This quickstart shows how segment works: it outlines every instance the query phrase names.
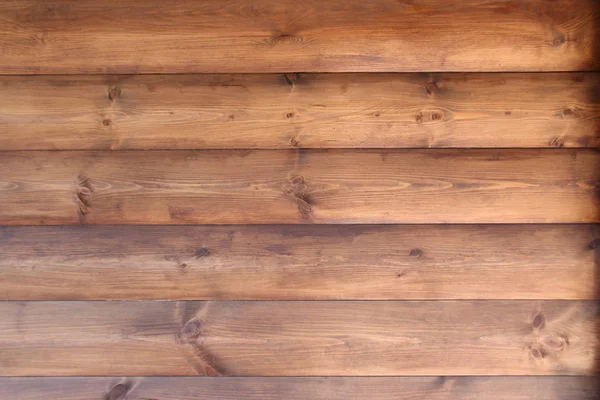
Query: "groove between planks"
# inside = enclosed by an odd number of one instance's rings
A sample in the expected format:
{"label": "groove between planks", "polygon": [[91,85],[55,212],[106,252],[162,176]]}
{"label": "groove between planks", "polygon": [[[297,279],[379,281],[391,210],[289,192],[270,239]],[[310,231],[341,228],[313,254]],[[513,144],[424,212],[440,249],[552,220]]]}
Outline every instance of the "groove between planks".
{"label": "groove between planks", "polygon": [[181,0],[175,5],[159,0],[54,1],[50,4],[33,0],[4,0],[0,8],[0,52],[0,74],[170,73],[193,72],[366,72],[461,71],[574,71],[598,69],[598,20],[597,3],[593,0],[548,1],[544,0],[468,0],[450,3],[444,0],[417,0],[409,2],[390,0],[361,1],[285,0],[261,0],[249,3],[245,1]]}
{"label": "groove between planks", "polygon": [[600,145],[597,94],[600,90],[599,75],[595,73],[498,74],[296,74],[117,76],[2,76],[0,80],[3,89],[0,93],[0,150],[168,149],[243,148],[495,148],[537,148],[582,147],[596,148]]}
{"label": "groove between planks", "polygon": [[598,301],[510,301],[488,300],[484,301],[286,302],[259,301],[243,302],[181,302],[159,301],[114,302],[0,302],[0,352],[2,356],[0,376],[155,375],[306,376],[433,375],[594,375],[598,373]]}
{"label": "groove between planks", "polygon": [[264,400],[286,399],[291,400],[361,400],[365,399],[378,400],[470,400],[483,398],[493,400],[512,400],[533,399],[556,400],[596,400],[600,394],[600,378],[596,377],[421,377],[399,378],[393,377],[351,378],[161,378],[35,378],[0,378],[0,396],[7,399],[36,400],[58,399],[65,400],[83,400],[96,399],[119,400],[123,398],[130,400],[219,400],[223,399]]}
{"label": "groove between planks", "polygon": [[419,299],[598,299],[597,281],[600,234],[598,225],[484,225],[394,226],[390,225],[304,226],[110,226],[0,227],[0,300],[70,300],[161,299],[284,300],[362,299],[366,300]]}

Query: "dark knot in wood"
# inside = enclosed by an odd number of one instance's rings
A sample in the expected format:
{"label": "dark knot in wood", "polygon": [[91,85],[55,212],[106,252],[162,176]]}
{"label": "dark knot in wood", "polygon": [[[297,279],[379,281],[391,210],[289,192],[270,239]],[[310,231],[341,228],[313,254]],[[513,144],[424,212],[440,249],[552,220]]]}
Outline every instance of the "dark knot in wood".
{"label": "dark knot in wood", "polygon": [[181,332],[183,337],[190,339],[196,337],[200,334],[200,329],[201,325],[200,321],[196,319],[192,319],[185,324]]}
{"label": "dark knot in wood", "polygon": [[299,211],[304,214],[308,214],[312,213],[312,207],[308,193],[308,187],[304,180],[302,176],[298,175],[289,180],[288,184],[284,185],[283,190],[284,193],[291,198],[291,199],[297,206]]}
{"label": "dark knot in wood", "polygon": [[285,73],[287,74],[283,74],[284,81],[293,89],[294,89],[298,80],[299,76],[297,73]]}
{"label": "dark knot in wood", "polygon": [[429,81],[425,86],[425,90],[429,96],[430,96],[441,91],[436,81]]}
{"label": "dark knot in wood", "polygon": [[418,248],[415,248],[410,250],[409,255],[412,257],[421,257],[423,255],[423,251],[422,250]]}
{"label": "dark knot in wood", "polygon": [[201,258],[210,255],[210,253],[209,249],[205,248],[200,248],[195,251],[194,256],[197,258]]}
{"label": "dark knot in wood", "polygon": [[128,388],[126,384],[116,384],[105,397],[106,400],[123,400],[128,392]]}
{"label": "dark knot in wood", "polygon": [[112,88],[111,90],[110,88],[108,95],[109,99],[113,101],[120,97],[121,95],[121,89],[119,88]]}
{"label": "dark knot in wood", "polygon": [[79,214],[84,217],[88,212],[90,205],[90,200],[93,194],[93,189],[89,181],[89,178],[83,175],[79,175],[77,179],[75,191],[75,200],[78,206]]}
{"label": "dark knot in wood", "polygon": [[543,314],[539,313],[533,318],[532,323],[532,325],[534,329],[541,329],[544,327],[545,323],[545,318]]}

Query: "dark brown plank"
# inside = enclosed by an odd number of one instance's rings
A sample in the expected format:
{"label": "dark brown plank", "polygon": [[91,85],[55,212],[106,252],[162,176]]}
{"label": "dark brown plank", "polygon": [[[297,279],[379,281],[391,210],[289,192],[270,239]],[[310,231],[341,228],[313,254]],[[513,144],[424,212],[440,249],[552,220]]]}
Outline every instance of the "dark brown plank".
{"label": "dark brown plank", "polygon": [[[401,375],[593,375],[598,373],[598,302],[592,301],[486,301],[381,302],[159,302],[0,302],[0,375],[10,376],[147,375],[338,376]],[[128,285],[126,280],[114,284]]]}
{"label": "dark brown plank", "polygon": [[596,377],[390,377],[268,378],[199,378],[195,377],[181,378],[162,377],[148,378],[36,378],[0,378],[0,397],[7,399],[30,400],[46,400],[50,399],[75,400],[105,399],[110,400],[224,400],[365,400],[473,400],[478,399],[507,400],[543,399],[548,400],[596,400],[600,395],[600,378]]}
{"label": "dark brown plank", "polygon": [[150,151],[0,152],[0,224],[193,224],[332,223],[577,223],[599,221],[597,188],[600,172],[600,154],[594,151],[561,149],[557,150],[409,150],[371,151],[367,150],[329,151],[306,150]]}
{"label": "dark brown plank", "polygon": [[600,234],[597,225],[391,226],[336,226],[322,225],[318,226],[192,226],[164,227],[138,226],[0,227],[0,300],[218,299],[222,300],[259,299],[295,300],[338,299],[597,299],[599,294],[596,281]]}
{"label": "dark brown plank", "polygon": [[568,0],[558,1],[536,0],[464,0],[456,3],[443,0],[416,0],[412,1],[378,0],[371,1],[353,0],[262,0],[251,2],[239,0],[178,0],[176,5],[160,0],[81,0],[77,1],[61,0],[4,0],[0,5],[0,74],[142,73],[203,72],[259,72],[478,71],[558,71],[593,70],[599,68],[597,53],[599,35],[594,29],[598,24],[597,2],[593,0]]}
{"label": "dark brown plank", "polygon": [[111,76],[0,76],[0,150],[103,149],[295,148],[366,148],[549,147],[598,147],[600,143],[598,118],[600,114],[597,98],[600,91],[600,75],[592,73],[501,74],[330,74]]}

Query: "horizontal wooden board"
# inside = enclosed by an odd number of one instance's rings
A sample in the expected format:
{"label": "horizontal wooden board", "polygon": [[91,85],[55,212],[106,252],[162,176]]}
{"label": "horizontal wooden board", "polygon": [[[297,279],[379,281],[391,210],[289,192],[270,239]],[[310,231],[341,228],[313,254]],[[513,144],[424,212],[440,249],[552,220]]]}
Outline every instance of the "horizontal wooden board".
{"label": "horizontal wooden board", "polygon": [[593,150],[551,150],[303,150],[118,151],[0,152],[0,224],[224,224],[299,223],[578,223],[599,221],[598,187],[600,154]]}
{"label": "horizontal wooden board", "polygon": [[86,76],[0,76],[0,150],[111,149],[289,148],[359,148],[570,147],[598,147],[600,143],[599,105],[600,75],[591,73],[500,74],[326,74]]}
{"label": "horizontal wooden board", "polygon": [[97,378],[36,378],[0,378],[0,397],[7,399],[30,400],[46,400],[50,399],[75,400],[105,399],[110,400],[268,400],[471,400],[479,399],[498,400],[520,400],[533,399],[556,400],[596,400],[600,395],[600,378],[596,377],[390,377],[266,378],[199,378],[195,377]]}
{"label": "horizontal wooden board", "polygon": [[[599,322],[598,301],[487,301],[289,302],[174,302],[162,301],[116,302],[0,302],[0,375],[66,376],[89,375],[106,376],[125,375],[337,376],[402,375],[593,375],[598,373],[599,338],[597,328]],[[128,285],[123,279],[114,285]]]}
{"label": "horizontal wooden board", "polygon": [[179,0],[175,4],[158,0],[55,0],[50,3],[40,0],[3,0],[0,6],[0,74],[13,74],[238,72],[449,71],[557,71],[594,70],[600,66],[597,55],[599,36],[595,28],[598,24],[597,2],[593,0],[465,0],[458,2],[439,0],[398,1],[394,0],[325,0],[261,0],[250,2],[239,0]]}
{"label": "horizontal wooden board", "polygon": [[406,225],[288,226],[120,226],[0,227],[0,300],[11,300],[217,299],[224,300],[413,299],[596,299],[600,295],[597,284],[600,231],[598,225],[516,225],[434,226]]}

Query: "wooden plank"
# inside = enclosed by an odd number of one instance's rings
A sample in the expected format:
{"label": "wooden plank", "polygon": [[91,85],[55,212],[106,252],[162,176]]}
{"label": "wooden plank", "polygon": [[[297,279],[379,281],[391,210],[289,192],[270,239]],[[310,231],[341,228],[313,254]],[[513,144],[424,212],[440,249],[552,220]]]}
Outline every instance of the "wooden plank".
{"label": "wooden plank", "polygon": [[[267,376],[503,375],[593,375],[599,372],[597,363],[599,308],[596,301],[515,301],[487,300],[483,301],[383,302],[346,301],[310,302],[181,302],[157,301],[125,302],[0,302],[0,351],[1,355],[0,375],[11,376],[31,375],[35,376],[194,375]],[[114,284],[128,285],[126,280]]]}
{"label": "wooden plank", "polygon": [[124,151],[8,152],[0,153],[0,224],[196,224],[326,223],[576,223],[600,221],[598,209],[599,152],[563,149],[559,150],[337,150],[323,151],[289,150]]}
{"label": "wooden plank", "polygon": [[78,0],[56,0],[51,3],[41,0],[4,0],[0,6],[0,74],[15,74],[242,72],[327,72],[496,71],[561,71],[594,70],[600,66],[597,55],[599,36],[595,28],[598,24],[597,2],[593,0],[548,1],[544,0],[467,0],[450,3],[444,0],[415,0],[410,2],[390,0],[361,1],[309,0],[261,0],[250,2],[235,0],[179,0],[175,5],[161,0]]}
{"label": "wooden plank", "polygon": [[105,399],[110,400],[147,400],[151,399],[170,400],[307,400],[472,400],[476,399],[507,400],[542,399],[547,400],[596,400],[600,395],[600,378],[596,377],[350,377],[312,378],[308,377],[280,378],[208,378],[186,377],[106,378],[50,378],[36,377],[32,378],[0,378],[0,396],[7,399],[30,400],[46,400],[50,399],[73,400]]}
{"label": "wooden plank", "polygon": [[600,91],[600,75],[592,73],[500,74],[329,74],[86,76],[0,76],[0,150],[105,149],[295,148],[387,148],[542,147],[596,147],[600,146],[599,107],[596,96]]}
{"label": "wooden plank", "polygon": [[596,299],[600,231],[597,225],[555,225],[395,226],[391,225],[307,226],[140,226],[0,227],[0,300],[71,300],[160,299],[281,300],[357,299],[373,300],[406,299]]}

